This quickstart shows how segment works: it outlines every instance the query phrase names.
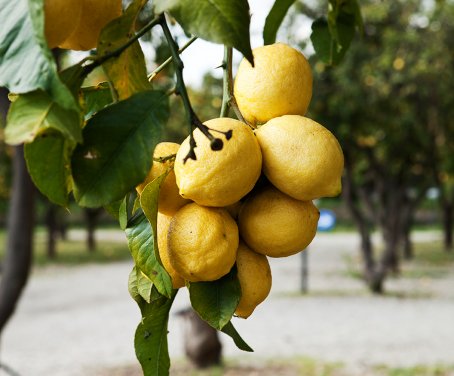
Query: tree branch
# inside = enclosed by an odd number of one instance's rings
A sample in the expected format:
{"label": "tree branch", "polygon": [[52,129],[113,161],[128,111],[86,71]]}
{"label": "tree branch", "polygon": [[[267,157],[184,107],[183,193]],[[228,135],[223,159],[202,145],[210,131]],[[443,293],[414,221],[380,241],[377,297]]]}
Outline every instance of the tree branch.
{"label": "tree branch", "polygon": [[178,46],[173,37],[167,24],[164,14],[160,14],[158,22],[161,26],[170,49],[177,79],[176,86],[176,94],[181,96],[186,113],[190,126],[190,149],[187,155],[184,159],[184,163],[189,159],[196,160],[195,150],[196,144],[193,134],[194,127],[198,128],[210,141],[211,149],[215,151],[223,149],[223,141],[219,138],[214,137],[210,132],[210,130],[224,134],[224,135],[228,141],[232,136],[232,130],[225,132],[214,130],[209,128],[203,124],[195,113],[190,102],[183,76],[184,65],[178,52],[179,50]]}

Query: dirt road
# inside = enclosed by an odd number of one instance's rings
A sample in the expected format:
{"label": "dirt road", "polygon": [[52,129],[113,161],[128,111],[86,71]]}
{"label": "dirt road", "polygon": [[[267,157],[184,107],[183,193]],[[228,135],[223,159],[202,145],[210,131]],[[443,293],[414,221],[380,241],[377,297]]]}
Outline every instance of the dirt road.
{"label": "dirt road", "polygon": [[[387,284],[388,297],[374,297],[369,295],[360,281],[348,277],[345,272],[345,257],[356,257],[358,240],[354,234],[318,234],[309,251],[310,279],[310,294],[304,297],[299,293],[301,262],[300,256],[271,260],[273,275],[273,288],[270,298],[258,308],[250,319],[233,321],[243,338],[256,350],[253,354],[243,353],[235,347],[228,337],[223,337],[224,355],[228,357],[256,361],[265,358],[308,356],[327,361],[339,361],[354,367],[360,367],[366,364],[385,364],[399,366],[442,363],[454,365],[454,270],[441,278],[406,279],[390,280]],[[126,283],[132,264],[128,262],[74,267],[48,267],[35,270],[16,314],[8,326],[2,339],[0,355],[2,361],[23,376],[75,376],[98,375],[100,370],[134,363],[133,334],[139,319],[138,309],[128,295]],[[170,320],[169,344],[171,357],[175,359],[183,357],[182,340],[182,322],[173,314]],[[189,304],[186,291],[182,289],[175,302],[173,312]],[[116,237],[121,241],[123,236],[102,231],[97,237]],[[417,236],[433,239],[437,234],[423,233]]]}

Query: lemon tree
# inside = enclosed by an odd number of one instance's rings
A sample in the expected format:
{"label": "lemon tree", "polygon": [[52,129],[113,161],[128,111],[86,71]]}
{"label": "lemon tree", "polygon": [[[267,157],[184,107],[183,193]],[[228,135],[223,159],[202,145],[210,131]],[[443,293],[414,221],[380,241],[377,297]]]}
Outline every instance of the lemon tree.
{"label": "lemon tree", "polygon": [[[271,272],[267,257],[281,257],[297,252],[312,240],[318,212],[310,200],[316,196],[338,194],[337,185],[342,163],[337,144],[324,131],[306,146],[318,155],[323,148],[330,148],[336,157],[322,163],[303,179],[310,180],[322,170],[330,170],[314,184],[324,188],[314,195],[301,195],[283,187],[294,179],[280,170],[276,179],[272,174],[293,159],[300,165],[306,157],[291,144],[292,138],[306,138],[301,125],[311,97],[311,69],[302,53],[291,46],[275,42],[278,29],[292,2],[276,0],[265,21],[264,41],[267,46],[252,50],[250,40],[250,8],[247,0],[163,1],[131,0],[123,7],[121,1],[0,0],[0,86],[8,88],[12,100],[3,137],[11,145],[23,145],[28,170],[36,187],[54,203],[67,207],[71,195],[81,207],[104,207],[117,218],[126,235],[134,266],[129,276],[129,292],[139,307],[141,316],[134,338],[136,354],[145,375],[168,375],[170,366],[167,342],[169,312],[179,288],[188,288],[192,306],[205,321],[232,338],[240,350],[253,351],[234,328],[234,316],[249,317],[271,290]],[[198,38],[225,45],[225,53],[220,62],[224,72],[224,90],[219,119],[200,119],[194,110],[184,80],[184,65],[179,53]],[[352,34],[360,24],[357,0],[330,1],[328,18],[314,22],[312,38],[316,51],[325,61],[338,62],[340,54],[327,56],[326,51],[344,51]],[[170,115],[169,95],[181,96],[187,120],[188,138],[180,145],[166,143],[162,136]],[[139,39],[155,28],[164,37],[170,52],[169,60],[153,71],[148,70]],[[71,50],[93,50],[78,62],[59,70],[50,48],[55,47]],[[175,89],[164,91],[154,79],[169,62],[175,67]],[[292,130],[270,149],[267,142],[279,138],[268,134],[281,116]],[[190,39],[183,47],[178,45],[168,22],[169,17],[181,26]],[[101,66],[107,79],[96,87],[85,86],[87,76]],[[232,48],[244,55],[234,86],[232,74]],[[294,221],[305,222],[304,237],[294,231]],[[289,224],[283,237],[276,241],[281,221]],[[258,247],[253,238],[266,236],[269,242]],[[267,73],[276,70],[282,87]],[[267,197],[268,193],[275,207],[268,213]],[[228,118],[230,108],[238,119]],[[304,190],[314,193],[308,182]],[[287,121],[287,116],[295,116],[299,119]],[[269,226],[260,229],[262,220]]]}

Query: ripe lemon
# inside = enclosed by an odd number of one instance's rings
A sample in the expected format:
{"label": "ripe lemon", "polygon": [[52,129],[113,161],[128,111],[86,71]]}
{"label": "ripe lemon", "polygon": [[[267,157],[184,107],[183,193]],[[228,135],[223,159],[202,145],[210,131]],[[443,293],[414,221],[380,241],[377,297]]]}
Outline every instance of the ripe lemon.
{"label": "ripe lemon", "polygon": [[312,96],[312,74],[310,65],[302,53],[285,44],[277,43],[253,49],[254,61],[254,67],[245,59],[240,63],[234,85],[234,94],[240,111],[246,120],[252,124],[265,122],[276,117],[287,114],[305,115]]}
{"label": "ripe lemon", "polygon": [[79,21],[75,29],[59,47],[64,49],[79,50],[89,50],[96,47],[101,30],[105,26],[112,20],[118,17],[122,14],[122,0],[81,0],[82,6],[82,13]]}
{"label": "ripe lemon", "polygon": [[174,289],[177,289],[185,286],[185,282],[183,278],[178,274],[172,266],[169,260],[168,250],[167,243],[167,236],[170,223],[172,217],[164,215],[165,214],[158,213],[157,222],[157,236],[159,252],[160,257],[162,264],[166,270],[169,274],[172,280],[172,285]]}
{"label": "ripe lemon", "polygon": [[65,40],[74,30],[79,22],[82,12],[82,2],[79,0],[44,0],[45,35],[49,48],[55,48]]}
{"label": "ripe lemon", "polygon": [[[158,201],[158,211],[166,215],[173,215],[184,205],[188,203],[189,201],[180,196],[176,182],[175,175],[173,168],[162,183],[160,189]],[[157,161],[155,159],[164,158],[177,153],[180,145],[176,143],[166,142],[162,142],[157,144],[152,155],[154,160],[151,168],[145,180],[141,184],[136,187],[137,192],[140,194],[148,183],[165,173],[168,169],[173,167],[173,160],[169,160],[162,162]]]}
{"label": "ripe lemon", "polygon": [[235,222],[225,209],[204,207],[194,203],[190,203],[181,208],[173,217],[170,223],[167,241],[170,262],[176,272],[186,280],[191,282],[216,280],[228,273],[235,262],[239,239],[238,228]]}
{"label": "ripe lemon", "polygon": [[241,237],[252,250],[271,257],[285,257],[296,253],[306,248],[314,238],[319,217],[319,211],[311,201],[299,201],[281,192],[274,187],[270,186],[251,195],[242,206],[239,216],[239,229]]}
{"label": "ripe lemon", "polygon": [[272,281],[271,271],[267,257],[257,253],[248,248],[243,242],[240,242],[238,250],[236,263],[238,272],[238,277],[241,288],[241,298],[235,312],[237,316],[245,318],[249,317],[257,306],[266,299],[271,289]]}
{"label": "ripe lemon", "polygon": [[263,171],[272,184],[285,193],[296,199],[306,201],[322,197],[332,197],[341,193],[341,176],[343,171],[344,161],[342,150],[335,136],[327,129],[311,119],[296,115],[286,115],[271,120],[256,130],[256,135],[260,145],[263,157]]}
{"label": "ripe lemon", "polygon": [[[174,168],[178,187],[181,196],[192,200],[201,205],[207,206],[222,207],[233,204],[238,201],[251,190],[260,175],[262,159],[260,148],[254,133],[245,123],[229,118],[219,118],[204,122],[207,126],[215,130],[224,132],[232,130],[232,138],[225,141],[222,150],[216,151],[211,150],[209,139],[197,128],[193,133],[197,146],[195,150],[197,160],[188,159],[184,162],[190,148],[189,137],[183,142],[177,154]],[[218,132],[212,132],[216,137]]]}

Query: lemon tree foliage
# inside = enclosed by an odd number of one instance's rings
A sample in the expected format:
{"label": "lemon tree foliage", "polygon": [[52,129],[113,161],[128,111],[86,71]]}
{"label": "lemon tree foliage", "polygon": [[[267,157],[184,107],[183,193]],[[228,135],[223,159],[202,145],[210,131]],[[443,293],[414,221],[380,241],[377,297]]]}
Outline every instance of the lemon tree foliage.
{"label": "lemon tree foliage", "polygon": [[[273,129],[272,119],[277,117],[296,116],[295,122],[311,122],[304,117],[312,95],[312,75],[306,59],[300,52],[280,43],[274,44],[279,27],[294,1],[276,0],[266,19],[263,38],[268,49],[262,62],[261,49],[252,50],[250,42],[250,8],[247,0],[166,1],[132,0],[121,10],[121,0],[95,1],[0,0],[0,84],[10,91],[12,100],[4,132],[6,141],[12,145],[23,144],[28,170],[37,188],[52,201],[65,207],[72,196],[81,207],[106,207],[125,232],[135,266],[129,276],[129,292],[139,307],[141,318],[134,337],[135,350],[145,375],[168,375],[170,366],[167,338],[169,312],[179,288],[188,288],[192,306],[211,326],[230,336],[240,350],[253,351],[233,326],[235,316],[247,318],[267,296],[271,288],[271,273],[267,257],[282,257],[298,251],[313,238],[318,212],[310,200],[321,195],[338,193],[342,160],[335,142],[326,142],[326,148],[333,149],[340,166],[324,165],[332,174],[328,189],[303,198],[295,195],[284,170],[276,181],[272,174],[285,166],[288,160],[300,160],[285,152],[285,140],[264,152],[276,137],[265,135]],[[200,119],[193,106],[184,81],[184,64],[170,23],[178,23],[187,35],[225,45],[226,54],[218,58],[225,73],[221,115],[232,108],[238,119]],[[314,22],[312,39],[318,56],[329,63],[338,63],[362,21],[356,0],[331,0],[327,20]],[[154,28],[158,29],[167,44],[176,84],[171,90],[156,79],[168,62],[152,72],[148,69],[139,39]],[[289,202],[296,217],[308,222],[304,243],[299,237],[292,243],[299,245],[276,253],[269,249],[271,242],[283,235],[276,231],[289,216],[283,202]],[[169,98],[172,94],[182,98],[189,136],[182,146],[165,144],[170,113]],[[56,46],[64,49],[93,50],[77,63],[60,69],[51,48]],[[264,207],[275,217],[266,230],[270,243],[254,248],[253,238],[260,229],[252,219],[259,218]],[[263,119],[247,113],[248,96],[277,110]],[[232,73],[232,47],[244,55],[243,69],[250,73],[238,74],[234,87]],[[262,190],[275,190],[280,197],[275,206],[253,205]],[[86,77],[100,67],[105,75],[102,81],[91,87]],[[285,106],[282,97],[297,102],[296,109]],[[332,136],[324,132],[313,144],[326,141]],[[278,83],[286,87],[283,93],[269,90]],[[288,76],[292,85],[283,85],[279,81]],[[290,149],[300,153],[299,140]],[[271,66],[280,76],[268,75]],[[290,136],[300,140],[301,134],[294,131]],[[252,77],[258,85],[247,86]],[[266,109],[262,106],[256,112],[263,115]],[[328,184],[323,177],[317,186]],[[267,91],[271,98],[260,99]],[[241,260],[236,255],[242,246]]]}

